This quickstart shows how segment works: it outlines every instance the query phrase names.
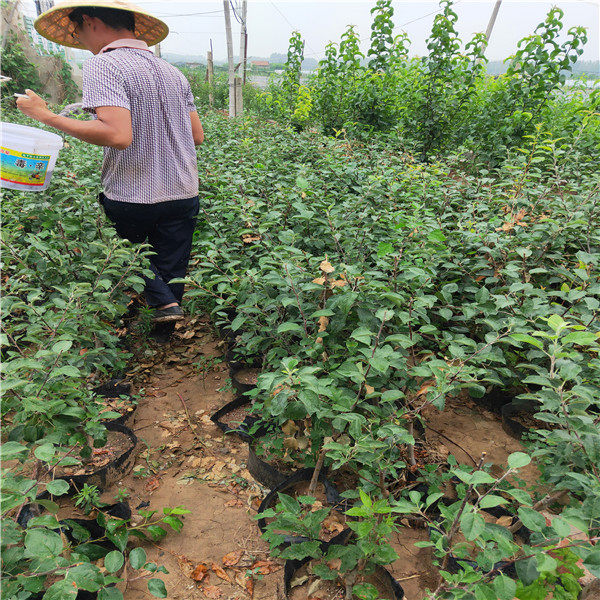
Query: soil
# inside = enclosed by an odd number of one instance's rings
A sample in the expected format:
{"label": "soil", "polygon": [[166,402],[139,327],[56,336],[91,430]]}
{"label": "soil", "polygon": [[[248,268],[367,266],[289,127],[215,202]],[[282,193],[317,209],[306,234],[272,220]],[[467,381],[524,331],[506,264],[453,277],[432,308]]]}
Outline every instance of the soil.
{"label": "soil", "polygon": [[[338,581],[319,580],[313,576],[309,576],[309,567],[306,565],[300,568],[292,579],[291,583],[292,587],[288,596],[289,600],[345,600],[345,587]],[[361,575],[357,578],[356,583],[369,583],[375,586],[378,590],[378,596],[379,600],[395,600],[394,593],[389,582],[382,577],[379,572],[375,572],[367,575]],[[353,595],[353,600],[357,597]]]}
{"label": "soil", "polygon": [[247,369],[243,369],[235,373],[234,376],[235,380],[242,384],[249,385],[256,385],[259,376],[262,370],[253,368],[249,368]]}
{"label": "soil", "polygon": [[243,422],[244,422],[245,418],[251,414],[250,409],[250,405],[246,406],[240,406],[225,414],[220,417],[219,421],[229,426],[230,428],[235,429]]}
{"label": "soil", "polygon": [[429,541],[429,532],[425,529],[414,529],[407,527],[403,527],[393,534],[390,543],[398,555],[398,559],[387,568],[391,574],[402,586],[405,592],[405,600],[422,600],[427,589],[434,590],[437,586],[437,571],[433,564],[433,553],[431,548],[418,548],[413,545],[418,542]]}
{"label": "soil", "polygon": [[129,450],[132,446],[132,442],[130,438],[123,433],[116,431],[108,431],[106,445],[101,448],[92,448],[92,458],[84,464],[71,467],[58,468],[55,474],[55,478],[64,477],[94,473],[111,462],[115,460]]}
{"label": "soil", "polygon": [[[140,520],[139,510],[145,508],[161,512],[164,507],[183,506],[192,512],[184,517],[184,527],[179,533],[171,531],[157,544],[143,544],[149,560],[165,566],[170,573],[160,575],[167,587],[169,600],[191,600],[213,598],[240,600],[249,598],[248,590],[253,586],[253,600],[274,600],[281,596],[283,564],[269,558],[268,545],[260,539],[260,532],[253,517],[266,493],[252,478],[246,469],[247,445],[236,436],[223,434],[209,416],[234,398],[227,383],[229,377],[227,364],[223,362],[201,372],[193,368],[193,363],[204,363],[223,354],[224,345],[214,338],[208,320],[190,319],[178,324],[171,343],[152,348],[159,351],[152,363],[138,363],[136,372],[128,373],[136,388],[145,387],[145,394],[137,409],[135,431],[143,448],[132,473],[103,495],[102,500],[113,502],[117,489],[127,491],[134,524]],[[144,572],[131,572],[124,596],[126,600],[146,600],[151,597],[147,589],[146,577],[135,579]],[[256,576],[246,578],[249,569],[257,570]],[[235,420],[243,420],[243,415],[234,415]]]}
{"label": "soil", "polygon": [[[454,455],[459,462],[472,465],[479,460],[483,452],[485,452],[485,464],[491,463],[491,473],[496,476],[503,473],[502,465],[506,465],[507,458],[511,453],[524,450],[522,444],[504,432],[500,418],[492,412],[474,402],[466,394],[459,397],[451,397],[447,399],[444,411],[439,411],[433,407],[428,407],[424,414],[426,425],[426,439],[432,450],[443,456]],[[519,469],[518,476],[530,485],[539,484],[540,474],[536,466],[532,463],[526,467]]]}

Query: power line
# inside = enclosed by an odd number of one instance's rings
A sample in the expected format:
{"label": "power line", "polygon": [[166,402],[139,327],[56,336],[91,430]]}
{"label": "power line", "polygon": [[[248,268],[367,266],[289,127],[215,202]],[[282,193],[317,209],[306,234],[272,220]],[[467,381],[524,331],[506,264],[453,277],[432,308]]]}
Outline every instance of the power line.
{"label": "power line", "polygon": [[195,16],[212,14],[219,13],[223,13],[223,10],[213,10],[215,11],[200,12],[181,14],[158,15],[154,15],[161,18],[178,17]]}
{"label": "power line", "polygon": [[[270,3],[284,19],[292,29],[294,31],[298,31],[298,27],[297,29],[287,18],[275,4],[272,0],[270,0]],[[319,52],[314,52],[314,50],[306,41],[306,43],[308,47],[312,52],[311,54],[305,55],[303,57],[310,56],[315,54],[319,54]]]}
{"label": "power line", "polygon": [[238,23],[239,24],[243,26],[245,26],[242,19],[237,15],[236,9],[233,4],[232,0],[229,0],[229,3],[232,9],[232,10],[234,17]]}

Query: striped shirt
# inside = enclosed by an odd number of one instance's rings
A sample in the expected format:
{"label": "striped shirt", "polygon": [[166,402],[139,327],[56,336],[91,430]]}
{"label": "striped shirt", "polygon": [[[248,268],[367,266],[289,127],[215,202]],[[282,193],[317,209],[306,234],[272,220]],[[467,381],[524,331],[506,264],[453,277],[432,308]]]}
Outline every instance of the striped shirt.
{"label": "striped shirt", "polygon": [[133,138],[130,146],[123,150],[105,147],[102,171],[102,182],[105,195],[111,200],[147,204],[195,197],[198,193],[198,175],[196,151],[191,128],[190,113],[196,110],[189,83],[180,71],[148,50],[121,46],[110,50],[107,46],[104,51],[85,61],[83,69],[83,107],[93,113],[97,107],[114,106],[129,109],[131,114]]}

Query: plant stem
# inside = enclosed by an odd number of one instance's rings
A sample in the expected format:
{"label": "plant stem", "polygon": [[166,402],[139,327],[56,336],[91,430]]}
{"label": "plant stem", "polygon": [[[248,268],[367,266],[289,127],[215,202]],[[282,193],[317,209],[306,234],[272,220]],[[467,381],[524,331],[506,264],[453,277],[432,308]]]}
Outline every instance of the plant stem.
{"label": "plant stem", "polygon": [[311,479],[308,490],[308,495],[314,495],[316,487],[322,468],[326,452],[324,448],[321,448]]}

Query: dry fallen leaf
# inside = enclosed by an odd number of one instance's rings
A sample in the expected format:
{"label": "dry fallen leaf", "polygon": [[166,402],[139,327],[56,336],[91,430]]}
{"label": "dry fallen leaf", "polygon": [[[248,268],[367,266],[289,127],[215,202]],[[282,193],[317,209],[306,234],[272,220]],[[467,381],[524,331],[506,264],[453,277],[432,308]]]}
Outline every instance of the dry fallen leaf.
{"label": "dry fallen leaf", "polygon": [[347,285],[347,281],[346,281],[342,279],[338,279],[340,280],[335,280],[330,283],[332,284],[330,284],[332,288],[339,287],[345,287],[343,286]]}
{"label": "dry fallen leaf", "polygon": [[216,586],[212,585],[206,585],[199,588],[202,593],[208,598],[212,599],[216,599],[221,598],[222,594],[221,589]]}
{"label": "dry fallen leaf", "polygon": [[497,519],[496,524],[497,524],[503,527],[510,527],[512,524],[513,518],[512,516],[504,515],[506,516],[502,516]]}
{"label": "dry fallen leaf", "polygon": [[329,323],[329,318],[325,316],[321,316],[318,321],[319,325],[319,327],[318,332],[322,332],[326,330],[327,326]]}
{"label": "dry fallen leaf", "polygon": [[194,570],[194,566],[191,560],[186,557],[182,555],[176,555],[178,565],[182,573],[187,577],[191,578],[192,573]]}
{"label": "dry fallen leaf", "polygon": [[287,435],[289,436],[293,436],[293,435],[300,430],[293,420],[287,420],[282,426],[282,432]]}
{"label": "dry fallen leaf", "polygon": [[242,238],[243,243],[248,244],[256,242],[261,240],[261,236],[259,235],[244,234],[243,233]]}
{"label": "dry fallen leaf", "polygon": [[261,560],[256,562],[252,565],[252,569],[257,571],[259,574],[264,575],[274,572],[280,569],[282,567],[270,561]]}
{"label": "dry fallen leaf", "polygon": [[208,568],[205,564],[201,563],[195,567],[190,576],[194,581],[199,582],[203,581],[204,579],[208,577]]}
{"label": "dry fallen leaf", "polygon": [[160,485],[160,479],[158,476],[154,476],[146,482],[144,486],[145,490],[149,492],[152,491],[157,490]]}
{"label": "dry fallen leaf", "polygon": [[427,381],[429,382],[424,383],[417,393],[416,396],[426,395],[428,393],[428,389],[436,382],[431,381]]}
{"label": "dry fallen leaf", "polygon": [[226,581],[231,582],[231,580],[229,576],[224,570],[224,569],[217,564],[213,562],[211,566],[212,571],[220,578]]}
{"label": "dry fallen leaf", "polygon": [[233,566],[237,564],[240,560],[244,554],[244,550],[237,551],[231,552],[223,556],[222,561],[224,566]]}
{"label": "dry fallen leaf", "polygon": [[251,599],[253,598],[254,586],[254,579],[250,576],[246,578],[246,584],[245,588],[247,592]]}
{"label": "dry fallen leaf", "polygon": [[313,279],[313,283],[317,284],[318,285],[324,285],[324,284],[326,280],[324,277],[321,277]]}
{"label": "dry fallen leaf", "polygon": [[[297,575],[292,579],[290,583],[290,587],[293,588],[302,585],[306,582],[308,581],[309,577],[308,575]],[[340,563],[341,565],[341,560]]]}
{"label": "dry fallen leaf", "polygon": [[375,388],[374,387],[367,384],[365,384],[365,390],[367,395],[373,394],[375,392]]}
{"label": "dry fallen leaf", "polygon": [[326,258],[320,265],[320,269],[326,274],[331,273],[335,270],[328,260],[327,255]]}
{"label": "dry fallen leaf", "polygon": [[283,442],[283,446],[288,449],[293,450],[298,450],[299,445],[297,440],[296,439],[292,437],[287,437],[289,438],[284,438]]}
{"label": "dry fallen leaf", "polygon": [[224,506],[228,507],[239,506],[243,506],[243,502],[238,499],[232,499],[225,502]]}

